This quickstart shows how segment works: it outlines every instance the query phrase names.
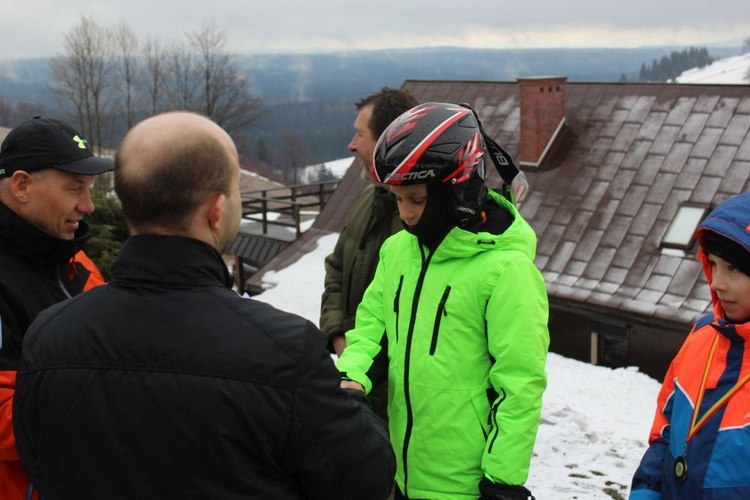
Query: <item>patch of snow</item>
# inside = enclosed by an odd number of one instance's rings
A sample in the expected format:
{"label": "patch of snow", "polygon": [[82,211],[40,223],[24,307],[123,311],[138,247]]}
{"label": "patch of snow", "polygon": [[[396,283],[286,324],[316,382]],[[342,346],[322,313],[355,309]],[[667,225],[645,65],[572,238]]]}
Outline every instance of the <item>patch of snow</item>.
{"label": "patch of snow", "polygon": [[750,69],[750,52],[742,55],[718,60],[703,68],[694,68],[686,71],[676,78],[677,83],[730,84],[746,84],[750,83],[749,75]]}
{"label": "patch of snow", "polygon": [[322,163],[310,165],[304,168],[299,175],[300,183],[316,182],[318,173],[323,166],[337,179],[340,179],[344,176],[351,165],[354,158],[352,155],[341,159],[327,161]]}

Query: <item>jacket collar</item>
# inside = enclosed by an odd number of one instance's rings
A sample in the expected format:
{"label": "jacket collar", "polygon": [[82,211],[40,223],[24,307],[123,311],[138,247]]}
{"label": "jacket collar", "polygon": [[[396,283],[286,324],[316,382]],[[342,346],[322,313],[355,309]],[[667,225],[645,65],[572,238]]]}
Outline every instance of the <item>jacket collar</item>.
{"label": "jacket collar", "polygon": [[123,286],[134,286],[152,285],[158,288],[170,287],[221,286],[231,289],[233,280],[219,252],[211,246],[201,241],[186,237],[154,235],[137,235],[127,238],[113,267],[113,277],[110,283]]}
{"label": "jacket collar", "polygon": [[740,340],[745,342],[750,341],[750,322],[740,323],[733,323],[722,318],[715,317],[711,323],[711,324],[718,332],[731,341],[735,341]]}
{"label": "jacket collar", "polygon": [[4,251],[19,259],[24,260],[43,267],[55,267],[70,260],[83,246],[91,235],[90,229],[84,221],[80,222],[74,239],[70,240],[61,239],[48,234],[38,229],[5,205],[0,202],[0,244]]}
{"label": "jacket collar", "polygon": [[[516,251],[522,253],[530,260],[534,261],[536,250],[536,234],[513,204],[508,201],[502,196],[492,190],[488,190],[488,203],[494,203],[512,215],[513,220],[508,228],[500,234],[495,234],[483,231],[480,227],[478,232],[474,233],[457,227],[453,227],[435,250],[434,261],[453,258],[466,258],[487,251]],[[419,247],[418,240],[414,237],[414,246]]]}

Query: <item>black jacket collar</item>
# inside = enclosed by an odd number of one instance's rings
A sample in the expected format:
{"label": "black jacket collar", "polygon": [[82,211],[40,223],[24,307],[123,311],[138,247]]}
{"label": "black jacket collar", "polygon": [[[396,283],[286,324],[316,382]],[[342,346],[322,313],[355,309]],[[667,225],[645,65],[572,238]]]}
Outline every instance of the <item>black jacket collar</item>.
{"label": "black jacket collar", "polygon": [[219,252],[209,245],[201,241],[186,237],[153,235],[136,235],[127,239],[113,267],[113,277],[110,283],[114,285],[127,286],[137,286],[152,285],[157,288],[172,287],[217,286],[232,287],[233,280]]}
{"label": "black jacket collar", "polygon": [[70,260],[82,247],[91,235],[90,229],[84,221],[80,222],[74,239],[70,240],[61,239],[48,234],[38,229],[5,205],[0,202],[0,241],[3,251],[19,259],[27,261],[43,267],[55,267]]}

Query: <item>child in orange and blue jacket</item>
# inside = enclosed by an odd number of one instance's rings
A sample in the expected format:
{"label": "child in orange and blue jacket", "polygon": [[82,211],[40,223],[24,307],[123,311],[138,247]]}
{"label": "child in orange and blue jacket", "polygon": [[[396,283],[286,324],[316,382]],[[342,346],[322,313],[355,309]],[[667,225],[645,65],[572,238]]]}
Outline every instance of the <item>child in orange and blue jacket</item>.
{"label": "child in orange and blue jacket", "polygon": [[659,394],[656,413],[649,440],[650,444],[633,478],[630,500],[679,499],[716,499],[729,500],[750,498],[750,192],[736,196],[720,205],[697,227],[696,237],[701,247],[699,256],[710,287],[714,311],[697,322],[670,366]]}

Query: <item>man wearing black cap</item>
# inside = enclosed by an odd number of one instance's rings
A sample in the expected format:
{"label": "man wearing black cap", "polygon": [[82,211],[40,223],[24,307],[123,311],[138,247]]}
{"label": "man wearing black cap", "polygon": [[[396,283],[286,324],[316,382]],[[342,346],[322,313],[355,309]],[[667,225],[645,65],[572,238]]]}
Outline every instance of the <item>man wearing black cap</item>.
{"label": "man wearing black cap", "polygon": [[88,287],[90,279],[95,276],[88,267],[75,259],[83,244],[92,234],[82,217],[95,211],[89,191],[96,175],[112,170],[112,161],[94,156],[82,135],[66,123],[55,119],[37,117],[20,124],[10,132],[0,147],[0,476],[0,497],[4,500],[26,499],[31,489],[17,455],[11,420],[17,368],[24,334],[29,325],[41,310],[80,293]]}

